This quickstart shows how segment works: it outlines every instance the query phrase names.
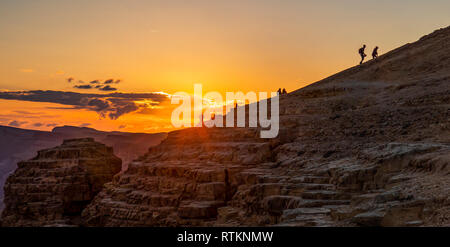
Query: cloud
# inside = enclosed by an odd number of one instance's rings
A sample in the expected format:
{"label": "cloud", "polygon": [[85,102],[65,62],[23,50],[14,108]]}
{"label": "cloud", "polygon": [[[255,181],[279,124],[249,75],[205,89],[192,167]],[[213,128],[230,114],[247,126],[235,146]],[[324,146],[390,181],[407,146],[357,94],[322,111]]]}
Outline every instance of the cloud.
{"label": "cloud", "polygon": [[58,125],[59,124],[54,123],[50,123],[45,125],[48,127],[54,127]]}
{"label": "cloud", "polygon": [[[94,80],[90,81],[88,85],[79,85],[75,85],[74,88],[81,89],[97,89],[101,91],[117,91],[117,88],[113,87],[112,87],[108,84],[118,84],[122,81],[120,79],[116,79],[110,78],[112,79],[108,79],[103,82],[102,82],[99,80]],[[70,77],[65,80],[70,83],[75,81],[75,79],[74,77]],[[82,80],[78,80],[78,82],[79,84],[83,84],[86,82]],[[93,85],[89,85],[90,84],[95,84],[95,86]],[[105,85],[107,86],[102,86]]]}
{"label": "cloud", "polygon": [[122,125],[118,126],[118,129],[122,129],[128,127],[125,125]]}
{"label": "cloud", "polygon": [[99,112],[103,111],[108,108],[110,107],[110,102],[104,99],[100,99],[94,98],[92,99],[88,99],[87,104],[89,106],[95,110],[95,111]]}
{"label": "cloud", "polygon": [[27,121],[18,121],[14,120],[12,121],[7,125],[14,127],[20,127],[22,125],[27,123]]}
{"label": "cloud", "polygon": [[36,127],[40,127],[44,125],[45,124],[39,123],[34,123],[33,126]]}
{"label": "cloud", "polygon": [[123,106],[117,107],[115,112],[111,112],[108,114],[109,118],[114,120],[119,118],[120,116],[125,114],[129,112],[133,112],[138,110],[139,108],[136,104],[132,103]]}
{"label": "cloud", "polygon": [[108,85],[105,86],[101,88],[99,88],[99,90],[104,91],[115,91],[118,89],[113,87],[112,87]]}
{"label": "cloud", "polygon": [[74,88],[83,89],[91,89],[94,88],[90,85],[75,85]]}
{"label": "cloud", "polygon": [[84,109],[97,112],[102,117],[107,117],[111,119],[117,119],[121,116],[128,113],[141,111],[150,107],[155,109],[151,111],[162,110],[164,109],[156,109],[159,107],[166,108],[170,107],[170,100],[167,94],[157,93],[118,93],[120,92],[102,94],[88,93],[79,93],[73,92],[33,90],[34,91],[16,91],[0,92],[0,99],[18,100],[36,102],[44,102],[61,104],[70,107],[56,107],[59,109]]}
{"label": "cloud", "polygon": [[107,80],[106,80],[102,83],[105,84],[114,84],[112,83],[117,84],[121,82],[121,80],[119,79],[114,80],[116,79],[109,79]]}

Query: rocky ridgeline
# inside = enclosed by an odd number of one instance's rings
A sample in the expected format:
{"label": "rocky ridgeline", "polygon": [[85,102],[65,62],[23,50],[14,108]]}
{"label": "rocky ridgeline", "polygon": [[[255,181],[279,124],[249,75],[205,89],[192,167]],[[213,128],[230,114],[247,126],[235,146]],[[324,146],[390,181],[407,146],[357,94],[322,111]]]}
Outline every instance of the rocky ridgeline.
{"label": "rocky ridgeline", "polygon": [[296,226],[396,226],[449,225],[450,197],[449,191],[450,111],[450,28],[446,28],[371,61],[289,94],[280,97],[280,137],[272,140],[261,140],[256,129],[221,128],[217,129],[187,129],[171,133],[161,145],[150,149],[145,156],[131,164],[129,170],[115,177],[83,212],[83,224],[90,226],[238,226],[273,225]]}
{"label": "rocky ridgeline", "polygon": [[91,138],[77,139],[65,140],[61,146],[39,151],[37,156],[31,160],[19,162],[17,170],[8,178],[5,187],[5,208],[2,214],[2,226],[44,226],[67,225],[78,225],[81,212],[99,191],[103,188],[103,184],[112,180],[113,175],[121,171],[121,160],[114,155],[112,148],[96,142]]}
{"label": "rocky ridgeline", "polygon": [[164,226],[189,225],[213,225],[218,214],[218,209],[225,206],[232,198],[242,181],[235,181],[240,172],[263,162],[273,159],[271,152],[271,144],[260,139],[258,131],[250,129],[234,129],[218,128],[212,129],[197,128],[171,132],[166,140],[158,146],[151,148],[147,154],[139,160],[132,162],[126,172],[114,178],[86,209],[83,213],[83,222],[90,226]]}
{"label": "rocky ridgeline", "polygon": [[[450,226],[450,120],[450,28],[446,28],[355,68],[350,69],[287,95],[282,95],[280,101],[280,135],[275,139],[261,139],[257,128],[194,128],[171,132],[160,145],[150,148],[145,155],[129,164],[129,169],[114,176],[84,209],[78,222],[84,226],[265,226],[269,225],[288,226]],[[34,204],[13,203],[26,187],[28,195],[34,195],[24,184],[34,184],[35,175],[26,175],[22,181],[15,173],[9,180],[6,196],[7,208],[3,218],[7,223],[16,218],[21,219],[27,210],[35,210]],[[47,174],[37,179],[58,179],[54,175]],[[43,200],[36,199],[39,211]],[[40,216],[54,217],[50,211]],[[28,173],[21,167],[16,173]]]}

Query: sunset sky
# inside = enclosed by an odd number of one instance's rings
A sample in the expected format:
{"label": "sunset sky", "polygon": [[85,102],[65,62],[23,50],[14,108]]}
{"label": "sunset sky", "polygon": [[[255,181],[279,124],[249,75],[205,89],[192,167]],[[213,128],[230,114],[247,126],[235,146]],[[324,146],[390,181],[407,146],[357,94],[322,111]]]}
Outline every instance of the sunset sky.
{"label": "sunset sky", "polygon": [[[154,132],[170,130],[170,105],[165,97],[179,91],[193,93],[193,83],[202,83],[204,91],[234,92],[239,91],[275,91],[280,87],[292,91],[359,63],[357,50],[363,43],[368,45],[368,55],[374,46],[379,46],[381,54],[419,38],[437,29],[450,25],[450,1],[446,0],[310,0],[173,1],[133,0],[0,0],[0,124],[23,128],[49,130],[58,125],[87,126],[102,130],[115,130],[139,132]],[[51,95],[26,92],[32,90],[46,90],[63,91]],[[125,95],[116,93],[148,93],[139,95]],[[80,94],[70,95],[61,92],[76,92]],[[26,91],[20,96],[17,91]]]}

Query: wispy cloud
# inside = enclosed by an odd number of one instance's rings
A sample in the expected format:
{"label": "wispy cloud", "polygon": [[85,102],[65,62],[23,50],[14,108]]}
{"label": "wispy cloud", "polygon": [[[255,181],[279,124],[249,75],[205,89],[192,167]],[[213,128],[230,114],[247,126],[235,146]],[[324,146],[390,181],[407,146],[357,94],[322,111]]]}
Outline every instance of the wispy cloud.
{"label": "wispy cloud", "polygon": [[100,89],[98,90],[105,91],[115,91],[118,89],[113,87],[112,87],[108,85],[107,85],[103,87],[98,88]]}
{"label": "wispy cloud", "polygon": [[[89,81],[89,84],[85,84],[85,81],[81,80],[77,80],[79,84],[74,86],[74,88],[81,89],[97,89],[101,91],[115,91],[119,90],[115,87],[109,86],[112,84],[118,84],[122,82],[123,81],[119,79],[115,79],[111,78],[106,80],[102,82],[102,80],[93,80]],[[70,77],[65,80],[69,83],[75,81],[75,77]]]}
{"label": "wispy cloud", "polygon": [[94,88],[90,85],[75,85],[74,88],[81,89],[91,89]]}
{"label": "wispy cloud", "polygon": [[20,121],[15,120],[11,121],[8,125],[14,127],[20,127],[22,125],[27,123],[27,121]]}

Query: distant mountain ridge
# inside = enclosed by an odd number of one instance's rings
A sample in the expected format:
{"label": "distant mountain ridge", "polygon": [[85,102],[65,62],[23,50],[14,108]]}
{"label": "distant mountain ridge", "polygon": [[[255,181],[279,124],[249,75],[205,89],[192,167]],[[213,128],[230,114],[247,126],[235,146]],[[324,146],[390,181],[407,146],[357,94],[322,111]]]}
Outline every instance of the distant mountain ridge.
{"label": "distant mountain ridge", "polygon": [[69,139],[89,137],[93,138],[98,141],[113,147],[116,155],[121,158],[125,170],[127,164],[146,152],[149,147],[159,144],[162,140],[166,138],[167,133],[157,133],[153,134],[112,131],[113,132],[101,131],[86,127],[66,126],[56,127],[51,131],[44,131],[24,129],[0,125],[0,209],[2,208],[3,194],[3,185],[7,177],[16,167],[17,162],[29,159],[35,156],[37,151],[42,149],[54,147],[60,145],[64,139]]}

